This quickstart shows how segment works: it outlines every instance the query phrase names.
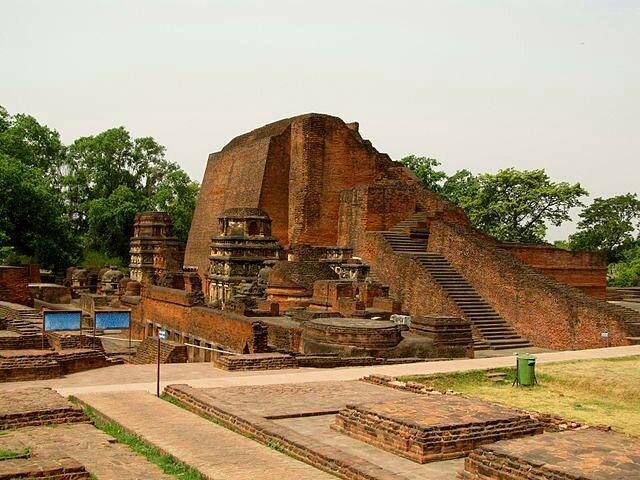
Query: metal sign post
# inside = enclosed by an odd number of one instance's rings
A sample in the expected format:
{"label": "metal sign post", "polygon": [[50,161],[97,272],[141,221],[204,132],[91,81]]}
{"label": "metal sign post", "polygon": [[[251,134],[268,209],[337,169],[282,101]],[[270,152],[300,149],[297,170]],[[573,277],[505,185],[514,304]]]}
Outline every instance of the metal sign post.
{"label": "metal sign post", "polygon": [[160,397],[160,362],[161,344],[161,340],[166,340],[168,337],[168,332],[163,329],[158,329],[157,354],[157,386],[156,391],[157,397]]}

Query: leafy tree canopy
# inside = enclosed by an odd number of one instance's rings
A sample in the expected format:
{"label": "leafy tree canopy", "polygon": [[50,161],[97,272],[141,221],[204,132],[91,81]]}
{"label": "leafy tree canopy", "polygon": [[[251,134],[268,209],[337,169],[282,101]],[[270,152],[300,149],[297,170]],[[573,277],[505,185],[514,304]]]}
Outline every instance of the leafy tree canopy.
{"label": "leafy tree canopy", "polygon": [[634,287],[640,287],[640,240],[635,245],[621,252],[620,257],[620,261],[611,265],[610,270],[612,277],[608,284],[615,286]]}
{"label": "leafy tree canopy", "polygon": [[504,241],[535,243],[544,242],[548,224],[558,225],[570,219],[569,209],[583,205],[579,199],[588,193],[578,183],[574,184],[552,181],[544,170],[521,171],[512,168],[502,170],[494,174],[475,175],[467,170],[461,170],[450,176],[436,168],[441,164],[434,159],[412,155],[400,160],[404,165],[411,169],[427,188],[440,193],[465,210],[472,224],[484,232]]}
{"label": "leafy tree canopy", "polygon": [[39,168],[55,186],[60,178],[65,159],[65,148],[61,141],[58,132],[40,124],[33,116],[18,114],[14,116],[10,116],[4,107],[0,106],[0,152],[19,161],[28,166]]}
{"label": "leafy tree canopy", "polygon": [[589,193],[578,183],[553,182],[544,170],[521,171],[511,168],[502,170],[495,174],[484,174],[477,177],[478,187],[474,195],[463,194],[456,199],[461,207],[466,210],[472,223],[485,232],[504,241],[534,243],[544,242],[548,223],[557,226],[570,219],[570,209],[583,205],[579,199]]}
{"label": "leafy tree canopy", "polygon": [[435,169],[441,164],[436,159],[425,157],[419,157],[412,154],[401,159],[400,162],[410,169],[425,187],[438,193],[442,189],[441,182],[448,177],[445,172]]}
{"label": "leafy tree canopy", "polygon": [[153,210],[164,211],[170,215],[173,221],[174,233],[180,241],[186,242],[195,208],[197,197],[199,190],[199,185],[191,180],[187,174],[181,170],[177,170],[167,174],[158,184],[155,193],[151,198],[149,208]]}
{"label": "leafy tree canopy", "polygon": [[128,264],[128,248],[135,212],[158,208],[167,211],[174,221],[177,237],[186,240],[199,188],[176,163],[166,160],[164,147],[151,137],[134,138],[124,127],[110,129],[96,135],[79,138],[67,148],[62,144],[58,132],[40,124],[31,116],[19,114],[12,116],[0,105],[0,152],[2,173],[0,219],[0,262],[26,261],[31,257],[45,265],[60,268],[79,261],[81,250],[94,261],[104,259],[124,265]]}
{"label": "leafy tree canopy", "polygon": [[73,237],[68,219],[64,214],[64,210],[58,191],[50,184],[42,170],[25,164],[5,154],[0,154],[0,249],[5,263],[11,258],[28,259],[39,263],[43,266],[49,268],[68,264],[78,254],[78,245]]}
{"label": "leafy tree canopy", "polygon": [[596,250],[606,253],[610,262],[615,262],[620,260],[624,251],[634,245],[637,239],[636,233],[640,227],[640,201],[636,194],[627,193],[609,198],[597,198],[580,213],[580,219],[576,233],[569,238],[571,249],[578,250]]}

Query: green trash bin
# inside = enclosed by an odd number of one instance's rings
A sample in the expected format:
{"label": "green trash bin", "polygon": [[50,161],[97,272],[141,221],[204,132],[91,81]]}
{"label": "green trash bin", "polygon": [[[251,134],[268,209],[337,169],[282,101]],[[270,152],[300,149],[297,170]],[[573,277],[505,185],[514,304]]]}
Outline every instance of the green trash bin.
{"label": "green trash bin", "polygon": [[524,386],[532,386],[537,383],[535,372],[536,358],[532,355],[525,354],[517,357],[517,363],[516,380],[517,384]]}

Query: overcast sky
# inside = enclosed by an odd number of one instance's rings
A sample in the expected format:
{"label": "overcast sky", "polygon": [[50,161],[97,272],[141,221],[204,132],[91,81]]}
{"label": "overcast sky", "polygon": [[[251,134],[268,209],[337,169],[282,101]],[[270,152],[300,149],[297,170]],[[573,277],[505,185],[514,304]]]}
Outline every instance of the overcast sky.
{"label": "overcast sky", "polygon": [[[60,132],[65,142],[123,124],[136,136],[152,136],[167,147],[167,157],[180,163],[192,177],[200,182],[208,153],[219,150],[234,136],[278,119],[312,111],[337,115],[347,122],[359,121],[362,135],[395,160],[412,153],[438,158],[449,173],[465,167],[474,172],[490,172],[512,166],[522,169],[545,168],[555,180],[580,181],[595,197],[640,191],[640,0],[510,1],[287,1],[197,0],[62,1],[0,0],[0,103],[12,113],[27,112]],[[549,232],[549,239],[561,238],[572,231],[571,224]]]}

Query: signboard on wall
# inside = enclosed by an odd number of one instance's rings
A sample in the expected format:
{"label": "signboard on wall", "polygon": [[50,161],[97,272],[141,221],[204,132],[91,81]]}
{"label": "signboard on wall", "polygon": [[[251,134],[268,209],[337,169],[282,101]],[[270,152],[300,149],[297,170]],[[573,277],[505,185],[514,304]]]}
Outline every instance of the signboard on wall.
{"label": "signboard on wall", "polygon": [[44,331],[60,331],[65,330],[72,331],[81,330],[81,318],[82,314],[81,310],[75,310],[71,311],[67,310],[43,310],[43,327]]}
{"label": "signboard on wall", "polygon": [[130,328],[130,324],[131,312],[128,310],[96,310],[94,315],[95,321],[95,328],[104,330],[117,329],[126,329]]}

